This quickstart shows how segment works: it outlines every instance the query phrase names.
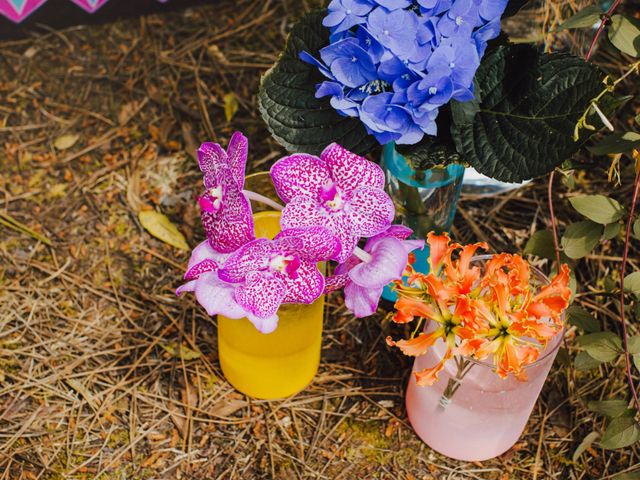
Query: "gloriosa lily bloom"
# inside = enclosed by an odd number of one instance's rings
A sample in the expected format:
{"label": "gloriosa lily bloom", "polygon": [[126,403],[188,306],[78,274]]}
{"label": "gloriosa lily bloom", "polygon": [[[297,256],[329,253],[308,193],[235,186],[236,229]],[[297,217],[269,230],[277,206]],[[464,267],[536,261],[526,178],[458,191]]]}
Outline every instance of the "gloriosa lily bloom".
{"label": "gloriosa lily bloom", "polygon": [[320,158],[306,154],[295,154],[278,160],[271,169],[271,176],[279,197],[287,204],[282,213],[281,226],[285,228],[312,226],[324,226],[337,236],[342,246],[335,259],[340,263],[345,262],[353,252],[361,237],[371,237],[386,230],[392,222],[395,210],[392,201],[383,189],[385,180],[383,172],[379,166],[353,153],[334,143],[330,145],[321,153]]}
{"label": "gloriosa lily bloom", "polygon": [[387,337],[387,344],[400,348],[403,353],[413,356],[422,355],[439,340],[445,342],[446,350],[439,364],[415,373],[418,385],[432,385],[448,360],[456,355],[481,360],[491,357],[497,374],[504,378],[511,374],[522,380],[526,379],[525,366],[536,361],[548,342],[562,329],[562,316],[569,303],[570,294],[568,265],[562,265],[558,274],[553,277],[550,284],[538,288],[533,284],[529,264],[520,255],[498,254],[487,260],[483,270],[470,261],[478,248],[488,249],[484,243],[463,246],[451,243],[448,235],[437,235],[430,233],[426,239],[430,248],[430,273],[426,275],[415,271],[409,271],[407,286],[397,281],[396,288],[400,297],[396,303],[396,313],[392,319],[397,323],[409,323],[416,317],[427,320],[426,328],[411,339],[395,341]]}

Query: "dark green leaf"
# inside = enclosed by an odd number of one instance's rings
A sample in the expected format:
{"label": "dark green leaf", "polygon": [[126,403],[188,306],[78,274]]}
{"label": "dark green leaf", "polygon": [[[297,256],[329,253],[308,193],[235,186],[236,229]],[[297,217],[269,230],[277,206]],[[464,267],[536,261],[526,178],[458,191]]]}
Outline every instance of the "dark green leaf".
{"label": "dark green leaf", "polygon": [[329,31],[321,24],[326,12],[321,11],[309,14],[300,20],[291,31],[284,51],[276,64],[262,77],[258,95],[258,105],[262,116],[274,138],[289,151],[319,154],[329,143],[336,142],[355,153],[364,154],[376,145],[375,139],[367,133],[362,123],[356,118],[344,117],[331,107],[328,97],[315,99],[316,84],[325,80],[316,67],[299,60],[299,54],[305,51],[319,59],[318,50],[329,44]]}
{"label": "dark green leaf", "polygon": [[588,333],[591,333],[600,331],[600,324],[591,314],[582,308],[576,305],[572,305],[567,310],[567,317],[570,324],[578,327]]}
{"label": "dark green leaf", "polygon": [[545,174],[569,158],[580,146],[580,142],[573,142],[573,130],[578,119],[601,89],[603,74],[594,66],[579,58],[564,54],[542,54],[532,45],[520,44],[501,46],[486,54],[475,77],[481,93],[480,110],[471,121],[460,123],[454,122],[451,131],[457,149],[465,160],[481,173],[503,181],[516,182]]}
{"label": "dark green leaf", "polygon": [[627,16],[618,14],[611,17],[611,24],[608,30],[608,37],[612,44],[621,51],[633,57],[640,57],[640,26],[636,20]]}
{"label": "dark green leaf", "polygon": [[567,228],[561,240],[562,245],[564,249],[564,253],[570,258],[575,259],[581,258],[589,254],[599,241],[603,232],[603,227],[596,223],[588,220],[570,224]]}
{"label": "dark green leaf", "polygon": [[625,212],[623,207],[614,199],[601,195],[586,195],[569,198],[569,200],[573,207],[581,214],[587,218],[597,223],[605,225],[617,221],[623,217]]}
{"label": "dark green leaf", "polygon": [[614,238],[619,234],[621,229],[621,225],[618,223],[611,223],[606,225],[603,234],[603,238],[607,240],[610,240]]}
{"label": "dark green leaf", "polygon": [[613,400],[595,401],[589,401],[587,405],[590,410],[603,415],[613,418],[625,414],[628,406],[628,401],[621,399],[611,399]]}
{"label": "dark green leaf", "polygon": [[525,5],[531,1],[529,0],[509,0],[504,12],[501,18],[507,18],[514,15]]}
{"label": "dark green leaf", "polygon": [[577,337],[578,344],[593,358],[602,362],[607,362],[616,359],[623,350],[621,339],[615,334],[611,332],[599,332]]}
{"label": "dark green leaf", "polygon": [[582,440],[580,444],[576,449],[572,457],[573,462],[577,462],[579,458],[587,449],[591,447],[595,440],[599,439],[599,433],[595,432],[591,432]]}
{"label": "dark green leaf", "polygon": [[624,287],[625,291],[636,295],[640,296],[640,270],[627,275],[624,280]]}
{"label": "dark green leaf", "polygon": [[531,236],[526,245],[523,252],[525,254],[531,254],[542,258],[553,259],[555,258],[555,252],[553,236],[552,232],[548,230],[538,230]]}
{"label": "dark green leaf", "polygon": [[581,351],[577,353],[574,361],[574,365],[577,370],[584,371],[591,370],[597,368],[602,362],[593,358],[585,351]]}
{"label": "dark green leaf", "polygon": [[635,419],[631,416],[620,416],[611,420],[604,433],[600,442],[601,446],[607,449],[615,449],[627,447],[633,444],[640,439],[640,429]]}
{"label": "dark green leaf", "polygon": [[573,16],[568,19],[559,26],[557,30],[560,31],[565,29],[584,28],[591,28],[595,23],[599,21],[602,14],[603,13],[601,9],[598,5],[592,5],[580,10]]}
{"label": "dark green leaf", "polygon": [[627,343],[628,349],[630,354],[634,355],[640,353],[640,335],[636,335],[628,338]]}
{"label": "dark green leaf", "polygon": [[629,152],[640,145],[640,134],[630,131],[627,132],[609,135],[596,144],[597,145],[586,147],[589,151],[596,155],[601,155],[621,153],[625,153]]}

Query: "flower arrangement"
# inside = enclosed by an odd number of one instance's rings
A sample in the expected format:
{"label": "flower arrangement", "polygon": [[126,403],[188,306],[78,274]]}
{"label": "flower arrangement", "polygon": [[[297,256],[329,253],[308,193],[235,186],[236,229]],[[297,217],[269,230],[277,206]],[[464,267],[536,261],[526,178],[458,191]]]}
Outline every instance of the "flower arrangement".
{"label": "flower arrangement", "polygon": [[517,0],[332,0],[326,10],[311,13],[301,19],[292,29],[285,49],[275,65],[262,78],[258,98],[259,109],[274,138],[290,151],[319,154],[326,145],[335,142],[360,155],[370,153],[377,145],[396,142],[398,151],[418,170],[458,163],[469,165],[485,175],[507,182],[518,182],[548,173],[574,154],[591,133],[585,131],[574,141],[573,134],[576,123],[588,110],[588,122],[599,126],[603,124],[589,107],[600,91],[604,74],[596,67],[572,55],[543,53],[533,44],[512,44],[501,30],[501,20],[515,13],[525,2]]}
{"label": "flower arrangement", "polygon": [[[279,159],[271,169],[270,174],[277,193],[285,205],[243,188],[249,141],[238,131],[232,136],[226,151],[217,143],[203,143],[198,152],[199,165],[204,177],[204,192],[199,198],[202,223],[208,238],[194,249],[184,277],[187,282],[177,289],[177,293],[194,292],[198,301],[210,315],[220,314],[235,319],[247,317],[261,333],[271,333],[278,324],[278,309],[283,304],[294,303],[311,304],[326,291],[344,288],[347,305],[357,317],[371,315],[375,310],[384,286],[401,276],[411,251],[424,246],[423,241],[405,239],[412,233],[408,228],[392,224],[395,212],[392,201],[384,191],[384,174],[377,165],[335,144],[328,145],[319,156],[296,154]],[[263,202],[275,210],[281,210],[281,230],[273,240],[255,237],[251,201]],[[332,260],[338,263],[335,275],[325,277],[316,264]],[[357,246],[362,237],[368,239],[363,250]]]}
{"label": "flower arrangement", "polygon": [[500,19],[508,0],[497,0],[478,2],[471,0],[454,1],[426,0],[333,0],[328,7],[328,13],[322,23],[331,31],[330,44],[319,50],[321,62],[304,51],[301,56],[302,60],[317,65],[321,73],[329,79],[317,85],[316,96],[320,98],[328,96],[333,107],[342,115],[360,118],[368,133],[372,135],[382,144],[394,141],[398,144],[416,144],[426,135],[437,135],[436,119],[440,108],[451,100],[466,102],[474,99],[474,77],[488,42],[500,34]]}
{"label": "flower arrangement", "polygon": [[[526,380],[525,366],[537,360],[549,341],[563,329],[563,313],[568,306],[570,295],[568,266],[564,263],[548,285],[534,285],[529,264],[520,256],[503,253],[489,257],[482,271],[479,265],[474,265],[472,260],[478,248],[487,249],[485,242],[463,246],[450,242],[449,236],[430,233],[427,242],[431,250],[430,262],[431,272],[427,275],[409,269],[407,284],[397,282],[396,288],[400,295],[392,321],[402,324],[410,322],[417,318],[434,324],[422,331],[422,324],[417,325],[413,337],[407,340],[386,339],[389,345],[398,347],[405,355],[421,356],[440,339],[446,344],[446,350],[440,362],[434,366],[415,372],[416,383],[421,386],[433,385],[447,362],[455,357],[458,368],[458,379],[463,377],[470,365],[468,359],[483,360],[490,358],[498,375],[504,379],[510,374],[521,380]],[[453,381],[443,395],[449,398],[455,391],[456,385]]]}

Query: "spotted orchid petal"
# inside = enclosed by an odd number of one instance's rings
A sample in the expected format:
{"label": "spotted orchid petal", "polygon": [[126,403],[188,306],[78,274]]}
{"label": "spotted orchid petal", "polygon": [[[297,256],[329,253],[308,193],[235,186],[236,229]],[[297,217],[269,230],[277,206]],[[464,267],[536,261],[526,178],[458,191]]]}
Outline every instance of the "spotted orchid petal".
{"label": "spotted orchid petal", "polygon": [[227,155],[223,148],[219,144],[211,142],[204,142],[197,151],[197,156],[200,170],[201,170],[204,176],[204,183],[206,188],[210,188],[214,185],[214,181],[219,175],[224,173],[229,168],[228,165]]}
{"label": "spotted orchid petal", "polygon": [[302,261],[296,271],[297,275],[293,278],[283,275],[281,277],[285,285],[287,291],[282,303],[299,303],[310,304],[317,300],[323,292],[325,287],[325,279],[315,263],[316,262]]}
{"label": "spotted orchid petal", "polygon": [[355,317],[360,318],[372,315],[376,312],[379,301],[383,291],[383,287],[377,288],[368,288],[362,287],[353,282],[349,282],[344,288],[345,304],[349,310],[353,313]]}
{"label": "spotted orchid petal", "polygon": [[285,203],[289,203],[294,197],[301,195],[305,197],[316,198],[320,189],[330,178],[330,172],[324,161],[314,156],[307,154],[295,154],[283,158],[277,161],[272,167],[270,172],[273,183],[279,196]]}
{"label": "spotted orchid petal", "polygon": [[407,263],[407,254],[404,249],[402,241],[392,237],[388,237],[380,240],[375,243],[370,252],[371,260],[368,262],[363,262],[357,265],[350,270],[349,275],[350,279],[360,286],[367,288],[380,288],[397,279],[401,278]]}
{"label": "spotted orchid petal", "polygon": [[341,246],[341,250],[335,259],[338,263],[343,263],[351,256],[361,237],[355,231],[350,217],[343,212],[336,212],[338,213],[330,217],[327,226],[339,240]]}
{"label": "spotted orchid petal", "polygon": [[395,209],[392,200],[384,190],[370,187],[360,187],[353,191],[352,197],[349,202],[349,215],[354,231],[360,236],[369,237],[380,233],[388,229],[395,215]]}
{"label": "spotted orchid petal", "polygon": [[176,289],[176,295],[179,296],[186,292],[194,292],[195,290],[197,281],[195,280],[191,280],[182,285]]}
{"label": "spotted orchid petal", "polygon": [[287,229],[299,227],[306,227],[322,225],[326,226],[327,220],[327,216],[323,214],[317,202],[313,199],[303,196],[295,196],[283,209],[280,222],[283,229]]}
{"label": "spotted orchid petal", "polygon": [[237,188],[228,188],[221,200],[219,210],[212,212],[201,210],[201,216],[203,227],[211,244],[216,250],[226,253],[232,252],[241,246],[254,239],[254,229],[253,218],[250,203]]}
{"label": "spotted orchid petal", "polygon": [[336,143],[332,143],[324,149],[321,154],[321,158],[326,164],[331,173],[332,178],[340,188],[346,191],[353,190],[362,186],[368,186],[379,189],[383,189],[385,184],[385,178],[383,170],[376,164],[344,148]]}
{"label": "spotted orchid petal", "polygon": [[271,241],[265,238],[259,238],[242,246],[230,256],[219,271],[219,275],[222,280],[232,283],[239,283],[244,281],[250,272],[264,270],[268,267],[269,258],[274,252],[274,248]]}
{"label": "spotted orchid petal", "polygon": [[196,298],[202,307],[206,310],[209,315],[215,315],[220,314],[233,319],[243,318],[247,312],[235,301],[234,296],[235,286],[227,283],[219,279],[217,272],[207,272],[199,277],[195,284],[195,292]]}
{"label": "spotted orchid petal", "polygon": [[[286,287],[283,281],[268,272],[262,272],[254,271],[247,274],[245,284],[237,286],[235,290],[234,297],[238,304],[253,315],[264,320],[276,314],[286,294]],[[256,327],[261,328],[257,324]]]}
{"label": "spotted orchid petal", "polygon": [[300,242],[298,247],[295,249],[301,258],[315,262],[329,260],[334,258],[339,254],[341,247],[339,240],[330,230],[325,227],[318,226],[312,227],[304,227],[292,228],[284,230],[277,235],[274,240],[276,245],[280,245],[286,242],[293,240]]}
{"label": "spotted orchid petal", "polygon": [[392,237],[396,238],[400,240],[405,240],[413,233],[412,229],[406,226],[398,224],[388,226],[390,227],[385,230],[369,239],[368,243],[382,238]]}
{"label": "spotted orchid petal", "polygon": [[234,132],[229,142],[227,149],[227,155],[228,165],[231,171],[232,176],[240,190],[244,189],[245,176],[245,172],[248,155],[248,139],[240,132]]}
{"label": "spotted orchid petal", "polygon": [[218,252],[212,248],[207,240],[206,240],[195,247],[193,251],[187,266],[187,270],[184,276],[184,280],[191,280],[195,279],[200,275],[208,271],[212,271],[217,270],[220,265],[225,261],[228,256],[229,255]]}
{"label": "spotted orchid petal", "polygon": [[349,278],[347,274],[337,274],[326,277],[325,282],[325,293],[328,293],[339,290],[345,287],[349,281]]}

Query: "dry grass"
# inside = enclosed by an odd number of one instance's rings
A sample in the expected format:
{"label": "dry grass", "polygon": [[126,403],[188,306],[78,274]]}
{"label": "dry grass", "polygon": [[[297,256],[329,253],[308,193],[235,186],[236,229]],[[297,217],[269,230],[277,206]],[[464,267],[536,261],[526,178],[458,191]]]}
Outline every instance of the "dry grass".
{"label": "dry grass", "polygon": [[[136,211],[148,205],[169,215],[194,246],[203,236],[193,200],[200,180],[191,152],[201,139],[226,139],[234,129],[241,129],[252,139],[250,171],[260,170],[284,152],[269,136],[257,114],[254,97],[259,76],[275,59],[292,20],[310,5],[291,0],[247,1],[216,1],[212,7],[94,27],[79,27],[0,45],[0,212],[47,236],[54,247],[0,225],[0,479],[91,479],[186,478],[199,479],[306,478],[343,479],[605,479],[640,466],[637,449],[609,453],[592,447],[575,464],[570,457],[586,433],[602,430],[602,420],[585,410],[585,399],[626,394],[621,365],[589,373],[576,372],[566,360],[575,354],[572,330],[520,442],[504,456],[481,464],[456,462],[434,453],[417,438],[407,424],[402,397],[411,362],[384,347],[384,314],[360,321],[347,315],[340,295],[329,297],[321,370],[308,390],[280,402],[254,401],[239,394],[225,382],[217,363],[215,319],[206,317],[192,299],[174,297],[188,256],[148,236],[137,222]],[[520,250],[533,230],[548,226],[544,181],[495,199],[462,198],[454,230],[456,238],[488,240],[494,249]],[[580,301],[610,329],[619,328],[615,302],[599,294],[621,251],[621,242],[611,241],[579,267]],[[597,164],[577,188],[593,191],[610,190]],[[230,126],[225,122],[223,97],[233,91],[240,107]],[[577,218],[564,198],[568,190],[559,184],[557,206],[562,222]],[[57,150],[53,143],[63,135],[79,135],[70,149]],[[530,12],[531,36],[538,32],[543,9]],[[200,353],[190,361],[174,354],[178,344]],[[627,183],[615,192],[622,201],[629,198]],[[632,266],[639,268],[636,241]]]}

